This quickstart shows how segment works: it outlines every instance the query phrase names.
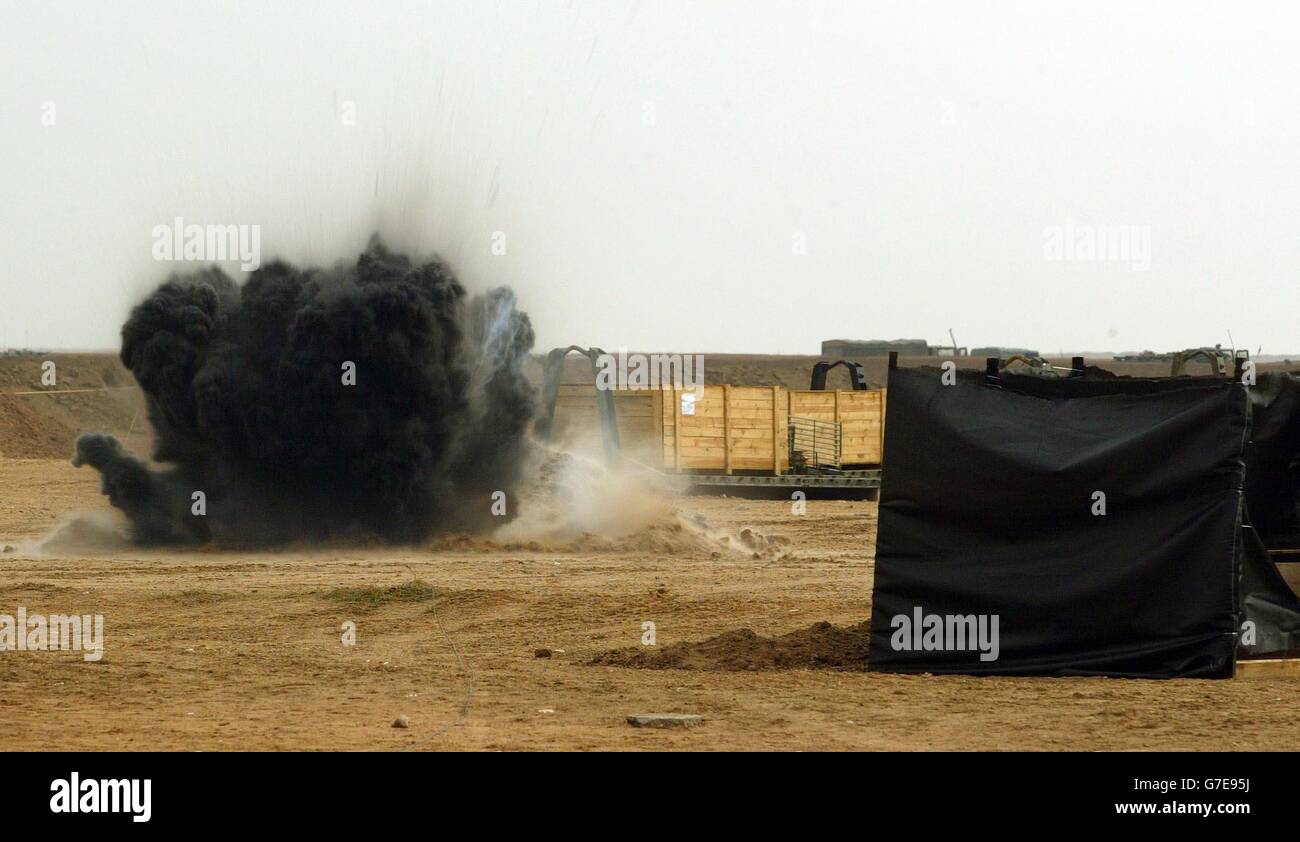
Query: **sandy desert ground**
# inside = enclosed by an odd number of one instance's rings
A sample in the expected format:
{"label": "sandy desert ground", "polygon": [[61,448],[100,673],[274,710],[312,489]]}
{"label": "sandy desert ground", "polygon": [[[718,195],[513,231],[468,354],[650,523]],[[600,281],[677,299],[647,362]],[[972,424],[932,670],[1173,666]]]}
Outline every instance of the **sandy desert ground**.
{"label": "sandy desert ground", "polygon": [[[806,515],[793,516],[789,502],[635,492],[578,482],[580,500],[554,498],[574,489],[544,481],[513,534],[494,539],[455,537],[405,549],[359,546],[245,552],[204,548],[157,550],[105,544],[85,525],[111,515],[94,473],[68,464],[73,436],[85,430],[112,430],[137,452],[148,452],[147,427],[129,377],[109,355],[58,356],[61,388],[83,390],[55,395],[12,395],[39,383],[40,357],[0,359],[0,477],[0,613],[101,613],[105,622],[103,660],[88,664],[78,652],[0,652],[6,714],[0,718],[0,749],[400,749],[1075,749],[1298,749],[1300,734],[1293,707],[1300,680],[1168,681],[906,677],[867,673],[861,622],[869,618],[876,503],[808,500]],[[797,377],[806,361],[750,357],[722,360],[737,378]],[[625,716],[646,711],[700,714],[705,723],[685,731],[632,728]],[[579,530],[550,534],[567,508],[584,510]],[[645,622],[655,623],[655,646],[641,645]],[[345,622],[356,623],[356,644],[342,644]],[[391,727],[404,714],[410,728]]]}
{"label": "sandy desert ground", "polygon": [[[0,749],[395,749],[1297,749],[1300,739],[1292,703],[1300,684],[1294,679],[1156,682],[1098,679],[986,679],[889,676],[853,668],[715,669],[648,669],[589,663],[605,651],[641,647],[642,622],[655,622],[658,649],[741,629],[777,636],[825,621],[848,628],[869,616],[875,503],[810,500],[806,516],[791,516],[788,502],[690,497],[670,501],[681,517],[618,540],[581,539],[559,547],[462,539],[402,550],[357,547],[260,553],[122,549],[85,553],[34,548],[68,512],[105,510],[94,475],[59,460],[5,459],[0,467],[0,613],[99,613],[105,617],[105,656],[95,664],[72,652],[0,653],[6,713],[0,720]],[[705,724],[688,730],[637,729],[623,720],[639,712],[701,713]],[[754,553],[739,547],[744,528],[778,549]],[[340,627],[355,621],[358,642],[343,646]],[[391,727],[404,713],[410,728]]]}

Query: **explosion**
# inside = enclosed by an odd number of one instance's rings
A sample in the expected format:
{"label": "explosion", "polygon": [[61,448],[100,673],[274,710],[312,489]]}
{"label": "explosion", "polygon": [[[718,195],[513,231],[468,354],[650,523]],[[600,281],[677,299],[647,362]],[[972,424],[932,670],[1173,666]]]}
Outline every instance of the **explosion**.
{"label": "explosion", "polygon": [[492,509],[503,491],[508,502],[521,474],[535,394],[522,369],[533,342],[532,326],[507,287],[469,298],[449,267],[438,258],[418,264],[373,240],[354,266],[301,270],[278,260],[256,270],[241,288],[217,267],[169,279],[133,310],[122,331],[121,357],[146,395],[158,470],[131,454],[110,434],[85,434],[78,439],[73,465],[88,464],[101,472],[103,491],[130,519],[132,540],[146,544],[206,542],[250,546],[338,538],[410,543],[441,529],[477,529],[494,520]]}

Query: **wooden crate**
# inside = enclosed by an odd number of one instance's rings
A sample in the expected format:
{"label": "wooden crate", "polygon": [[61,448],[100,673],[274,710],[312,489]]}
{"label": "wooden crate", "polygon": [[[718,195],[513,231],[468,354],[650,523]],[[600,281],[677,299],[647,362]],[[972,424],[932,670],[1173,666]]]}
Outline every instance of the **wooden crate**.
{"label": "wooden crate", "polygon": [[788,392],[788,415],[840,423],[842,439],[841,464],[848,467],[881,465],[883,453],[885,390],[844,391],[825,391],[793,390]]}
{"label": "wooden crate", "polygon": [[[842,464],[849,466],[880,465],[883,440],[884,391],[788,391],[779,387],[748,387],[717,385],[699,389],[621,390],[613,392],[623,455],[647,466],[673,472],[760,472],[777,475],[789,470],[787,425],[790,414],[842,424]],[[594,385],[564,385],[558,390],[552,438],[563,447],[579,440],[599,443],[600,425]],[[693,405],[694,414],[685,414],[682,407]],[[683,395],[695,396],[693,401],[683,401]]]}
{"label": "wooden crate", "polygon": [[[663,468],[672,471],[720,472],[728,474],[738,471],[757,471],[780,474],[789,468],[786,435],[787,413],[783,390],[779,387],[706,386],[701,389],[670,389],[657,392],[662,426]],[[684,414],[683,396],[694,396],[694,414]]]}

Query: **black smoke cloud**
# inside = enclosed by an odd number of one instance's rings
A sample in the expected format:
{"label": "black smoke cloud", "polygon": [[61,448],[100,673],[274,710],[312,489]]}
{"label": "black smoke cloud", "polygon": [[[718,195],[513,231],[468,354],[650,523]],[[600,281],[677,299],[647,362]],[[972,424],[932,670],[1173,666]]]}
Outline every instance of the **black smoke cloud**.
{"label": "black smoke cloud", "polygon": [[[522,368],[533,343],[533,330],[507,287],[470,298],[446,264],[437,259],[417,264],[374,240],[353,266],[301,270],[281,261],[264,265],[240,287],[217,268],[170,278],[133,310],[122,331],[121,357],[146,395],[155,444],[153,469],[106,434],[80,436],[73,462],[100,470],[104,494],[129,517],[134,541],[151,544],[215,541],[235,545],[262,545],[301,540],[353,539],[411,543],[443,529],[473,529],[502,522],[492,514],[493,492],[505,491],[507,512],[512,514],[535,396]],[[195,491],[203,491],[206,514],[194,515]],[[345,362],[355,364],[355,385],[345,384]]]}

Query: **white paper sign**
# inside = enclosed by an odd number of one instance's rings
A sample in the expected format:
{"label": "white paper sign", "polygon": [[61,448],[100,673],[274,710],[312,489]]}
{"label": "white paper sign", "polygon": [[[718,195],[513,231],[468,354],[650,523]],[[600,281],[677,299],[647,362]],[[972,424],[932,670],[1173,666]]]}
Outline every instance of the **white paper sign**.
{"label": "white paper sign", "polygon": [[681,396],[681,415],[686,416],[691,416],[695,415],[696,395],[693,393],[683,393]]}

